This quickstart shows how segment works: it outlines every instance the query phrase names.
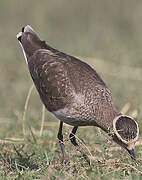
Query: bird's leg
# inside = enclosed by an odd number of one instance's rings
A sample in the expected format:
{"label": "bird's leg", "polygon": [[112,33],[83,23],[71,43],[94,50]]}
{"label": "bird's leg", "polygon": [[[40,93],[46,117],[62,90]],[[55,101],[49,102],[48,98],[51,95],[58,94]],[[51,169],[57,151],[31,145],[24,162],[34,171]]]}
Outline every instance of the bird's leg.
{"label": "bird's leg", "polygon": [[62,154],[63,158],[63,162],[66,162],[66,154],[64,149],[63,136],[62,131],[63,123],[64,122],[60,121],[59,131],[58,132],[58,137],[57,135],[61,149]]}
{"label": "bird's leg", "polygon": [[[70,133],[69,137],[72,144],[76,147],[78,146],[79,148],[78,142],[77,144],[75,134],[78,128],[78,126],[74,126],[71,133]],[[82,153],[83,152],[78,149],[79,151],[82,155],[89,165],[90,165],[90,159],[89,158],[84,152]]]}
{"label": "bird's leg", "polygon": [[69,136],[71,143],[75,146],[79,146],[77,142],[76,141],[75,134],[78,128],[78,126],[74,126],[72,130],[72,131]]}

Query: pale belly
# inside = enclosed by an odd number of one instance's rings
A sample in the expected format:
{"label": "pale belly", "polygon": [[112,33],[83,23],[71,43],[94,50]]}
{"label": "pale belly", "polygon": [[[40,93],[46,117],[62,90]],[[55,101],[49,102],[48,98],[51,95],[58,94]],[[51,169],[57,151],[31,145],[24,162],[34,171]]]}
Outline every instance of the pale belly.
{"label": "pale belly", "polygon": [[60,120],[67,124],[74,126],[87,126],[96,125],[94,118],[91,117],[91,115],[85,112],[82,112],[78,110],[78,111],[72,108],[63,108],[65,109],[60,109],[56,111],[51,112]]}

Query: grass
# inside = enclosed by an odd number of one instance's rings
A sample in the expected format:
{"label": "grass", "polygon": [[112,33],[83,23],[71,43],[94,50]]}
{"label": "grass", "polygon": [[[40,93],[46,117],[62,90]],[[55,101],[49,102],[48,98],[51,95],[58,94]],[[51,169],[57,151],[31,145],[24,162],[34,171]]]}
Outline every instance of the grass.
{"label": "grass", "polygon": [[[95,134],[95,142],[93,141],[94,137],[87,137],[87,148],[90,149],[91,153],[90,157],[92,165],[91,164],[91,168],[76,150],[75,148],[71,147],[69,140],[67,136],[68,127],[66,127],[65,139],[65,143],[66,149],[70,163],[69,165],[63,165],[61,162],[61,158],[60,149],[57,141],[43,131],[43,135],[40,139],[30,128],[28,136],[25,141],[11,142],[10,144],[5,142],[0,147],[1,151],[0,156],[1,167],[0,169],[1,179],[9,179],[9,177],[12,179],[75,179],[94,179],[95,176],[97,180],[98,179],[125,179],[123,178],[132,179],[140,179],[142,174],[142,165],[140,148],[137,147],[137,163],[133,162],[124,151],[117,147],[108,139],[103,137],[99,134],[95,133],[93,129],[89,130],[89,132]],[[81,133],[81,137],[87,136],[87,128],[84,129],[84,134]],[[50,129],[53,133],[56,126],[54,125]],[[84,151],[87,151],[88,156],[89,154],[84,145]],[[45,131],[49,132],[49,129]]]}
{"label": "grass", "polygon": [[[41,105],[37,118],[35,115],[34,104],[35,97],[37,96],[34,86],[32,84],[26,98],[23,112],[17,112],[18,120],[5,124],[5,120],[1,126],[2,132],[4,128],[2,125],[5,125],[6,130],[10,132],[6,134],[8,138],[0,138],[0,178],[3,179],[24,179],[92,179],[112,179],[142,179],[142,152],[140,147],[142,143],[141,135],[136,145],[137,162],[132,161],[128,154],[111,140],[105,133],[94,127],[84,127],[79,130],[76,137],[80,145],[80,149],[79,150],[72,146],[68,137],[71,127],[67,125],[64,126],[64,140],[67,154],[70,162],[68,165],[62,164],[62,158],[59,145],[56,136],[59,124],[50,113],[45,112],[45,108]],[[132,116],[138,120],[140,118],[138,109],[133,109],[131,103],[127,103],[121,108],[121,112]],[[91,161],[91,166],[89,166],[80,153],[83,151],[88,155]],[[104,73],[109,76],[109,68],[107,71],[107,66],[101,62],[101,67],[106,66]],[[136,76],[131,75],[131,76],[126,77],[126,82],[128,77],[130,81],[135,80]],[[48,122],[44,120],[47,115]],[[92,58],[87,59],[91,62]],[[132,72],[138,74],[135,70]],[[112,68],[113,70],[113,64],[111,64]],[[124,81],[125,77],[122,77]],[[14,126],[16,122],[17,126]],[[112,72],[111,76],[113,76]]]}
{"label": "grass", "polygon": [[[1,162],[1,166],[0,170],[1,174],[1,178],[5,179],[11,177],[11,179],[19,179],[17,178],[26,179],[64,179],[62,178],[71,179],[92,179],[95,177],[98,179],[115,179],[122,178],[133,179],[134,176],[136,180],[141,178],[142,172],[142,168],[141,166],[142,162],[140,158],[140,153],[137,149],[138,162],[136,163],[131,160],[125,152],[121,151],[121,149],[116,147],[111,141],[106,138],[100,136],[100,134],[96,135],[95,143],[93,143],[91,138],[87,137],[90,140],[91,144],[87,143],[87,147],[91,150],[91,154],[90,158],[92,163],[91,168],[76,150],[75,148],[71,147],[68,138],[65,139],[66,151],[68,152],[70,163],[69,165],[62,165],[61,160],[61,156],[59,146],[56,140],[48,140],[51,138],[46,135],[47,140],[45,140],[44,133],[42,138],[36,135],[30,130],[27,140],[16,143],[14,142],[1,144],[1,151],[0,156]],[[85,127],[84,133],[83,137],[88,133]],[[50,128],[53,132],[56,127],[54,123],[54,127]],[[93,129],[89,130],[93,133]],[[84,151],[87,150],[84,146]],[[112,146],[110,149],[110,145]],[[66,138],[66,132],[65,135]]]}
{"label": "grass", "polygon": [[[142,33],[141,13],[142,1],[124,0],[126,1],[97,0],[93,1],[73,0],[69,2],[65,0],[52,1],[48,0],[38,1],[32,0],[26,1],[12,0],[0,1],[1,12],[0,31],[0,97],[0,179],[69,179],[94,179],[115,180],[119,179],[134,180],[142,179],[142,153],[141,149],[142,141],[141,129],[142,106],[142,57],[141,52],[142,46]],[[82,157],[80,152],[71,145],[68,137],[71,127],[66,125],[63,129],[66,149],[70,163],[67,167],[61,164],[62,161],[60,149],[57,139],[57,135],[59,122],[53,115],[45,110],[42,105],[39,97],[34,87],[29,94],[32,82],[20,48],[15,35],[19,32],[20,28],[29,24],[40,34],[41,38],[45,40],[52,46],[71,55],[78,56],[89,64],[94,67],[104,80],[112,92],[114,103],[119,111],[134,116],[140,126],[140,136],[136,146],[137,163],[132,161],[126,152],[108,138],[105,133],[94,127],[81,127],[77,132],[77,138],[81,146],[82,151],[85,151],[90,158],[92,163],[91,168]],[[84,140],[85,144],[80,140]]]}

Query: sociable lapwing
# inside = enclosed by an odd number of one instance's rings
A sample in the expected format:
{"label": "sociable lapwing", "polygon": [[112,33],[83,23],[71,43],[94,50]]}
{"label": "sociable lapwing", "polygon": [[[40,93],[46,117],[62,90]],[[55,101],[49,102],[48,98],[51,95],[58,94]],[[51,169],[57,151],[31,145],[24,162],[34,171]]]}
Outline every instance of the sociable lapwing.
{"label": "sociable lapwing", "polygon": [[18,39],[23,51],[31,76],[42,101],[48,111],[52,112],[60,121],[60,124],[58,133],[58,137],[61,149],[63,155],[63,159],[65,159],[65,153],[64,148],[62,131],[63,123],[66,123],[74,127],[73,128],[69,136],[71,141],[74,146],[78,146],[75,136],[74,136],[79,126],[96,126],[100,128],[110,135],[114,141],[122,147],[127,150],[132,159],[136,159],[134,150],[135,144],[138,138],[139,132],[139,128],[137,122],[132,118],[128,116],[122,114],[118,112],[114,106],[112,101],[112,97],[110,91],[104,82],[94,69],[84,62],[75,57],[68,55],[53,48],[47,45],[45,41],[40,40],[36,32],[28,25],[25,27],[23,27],[21,32],[17,36]]}

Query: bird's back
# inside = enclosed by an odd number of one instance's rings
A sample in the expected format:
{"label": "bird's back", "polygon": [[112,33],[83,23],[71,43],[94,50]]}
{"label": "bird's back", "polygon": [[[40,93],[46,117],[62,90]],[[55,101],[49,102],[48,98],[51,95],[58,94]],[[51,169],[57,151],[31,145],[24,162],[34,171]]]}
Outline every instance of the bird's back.
{"label": "bird's back", "polygon": [[111,93],[110,92],[103,81],[93,68],[84,62],[74,57],[70,56],[55,49],[47,45],[45,41],[41,41],[34,30],[30,26],[26,26],[17,36],[18,39],[21,45],[26,58],[30,73],[40,96],[42,101],[48,110],[53,113],[61,120],[69,124],[74,126],[89,125],[97,125],[101,127],[105,130],[112,129],[112,122],[114,118],[117,114],[112,103]]}
{"label": "bird's back", "polygon": [[110,92],[103,81],[99,76],[94,69],[92,69],[89,65],[82,61],[76,58],[57,51],[56,52],[48,49],[40,49],[34,53],[34,55],[29,58],[29,69],[32,77],[39,92],[41,98],[47,109],[52,112],[60,119],[69,124],[74,125],[96,125],[101,126],[101,122],[107,114],[106,122],[109,115],[114,117],[116,113],[113,108],[111,95]]}
{"label": "bird's back", "polygon": [[58,133],[58,137],[63,155],[64,160],[65,156],[62,131],[63,123],[64,122],[73,126],[74,127],[70,136],[71,142],[76,146],[78,145],[75,138],[74,134],[76,133],[78,126],[94,125],[99,127],[110,134],[113,138],[113,140],[127,150],[131,157],[135,159],[134,147],[139,135],[139,128],[137,122],[133,119],[125,115],[122,115],[116,111],[112,102],[111,94],[109,90],[103,81],[99,76],[94,69],[92,69],[89,65],[78,59],[61,52],[47,45],[45,41],[41,41],[35,31],[28,25],[26,27],[22,28],[22,32],[18,33],[17,37],[21,46],[33,80],[38,91],[42,101],[45,105],[47,109],[53,113],[60,121],[60,127]]}

